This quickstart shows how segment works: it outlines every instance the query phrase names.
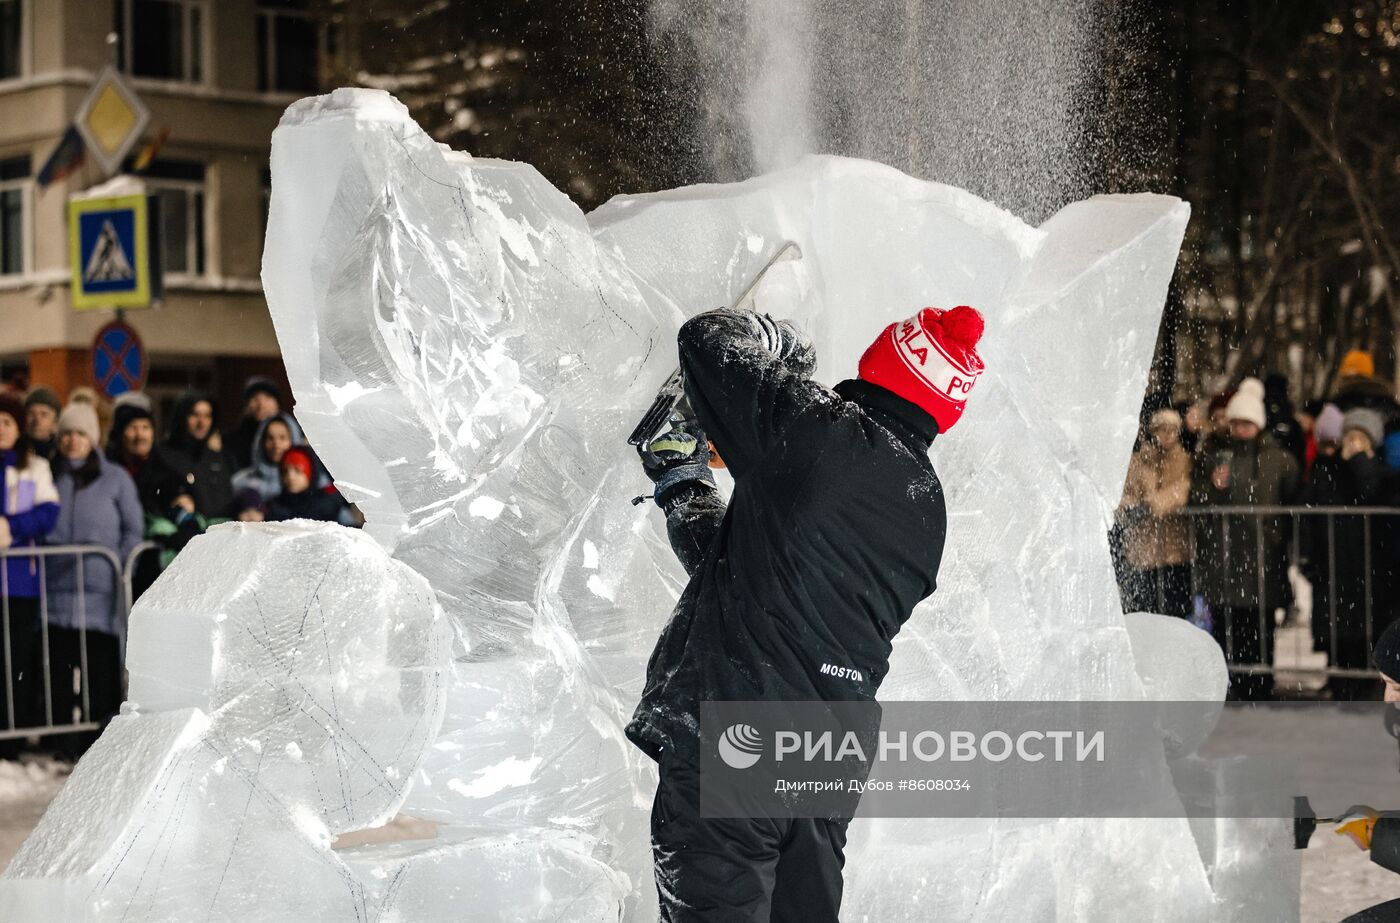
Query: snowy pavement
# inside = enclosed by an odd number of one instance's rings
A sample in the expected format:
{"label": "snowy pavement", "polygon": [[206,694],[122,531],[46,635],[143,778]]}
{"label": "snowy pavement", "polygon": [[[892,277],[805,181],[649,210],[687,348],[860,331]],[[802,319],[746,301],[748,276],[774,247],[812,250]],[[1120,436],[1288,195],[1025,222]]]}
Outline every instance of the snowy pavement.
{"label": "snowy pavement", "polygon": [[0,869],[4,869],[65,782],[71,770],[71,764],[46,758],[28,759],[21,762],[0,760]]}
{"label": "snowy pavement", "polygon": [[1303,858],[1302,871],[1302,904],[1301,923],[1336,923],[1351,914],[1384,901],[1400,897],[1400,876],[1372,863],[1368,855],[1355,847],[1347,837],[1336,835],[1332,829],[1320,827],[1314,834]]}
{"label": "snowy pavement", "polygon": [[[1400,877],[1375,865],[1345,837],[1336,836],[1329,828],[1319,828],[1303,858],[1301,923],[1336,923],[1345,916],[1382,901],[1400,897]],[[71,767],[47,758],[19,763],[0,760],[0,870],[5,867],[65,781]],[[435,825],[403,816],[392,821],[378,836],[369,833],[350,835],[337,842],[338,848],[369,841],[429,838],[435,835]]]}

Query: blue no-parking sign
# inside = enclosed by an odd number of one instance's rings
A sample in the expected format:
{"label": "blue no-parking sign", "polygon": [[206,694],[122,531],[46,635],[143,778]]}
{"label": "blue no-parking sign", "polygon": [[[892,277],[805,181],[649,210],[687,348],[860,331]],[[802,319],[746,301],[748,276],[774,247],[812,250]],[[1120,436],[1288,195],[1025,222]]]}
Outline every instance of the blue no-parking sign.
{"label": "blue no-parking sign", "polygon": [[100,392],[108,398],[114,398],[127,391],[138,390],[144,386],[147,369],[146,355],[139,336],[135,330],[121,321],[114,321],[102,327],[95,338],[91,353],[93,378]]}

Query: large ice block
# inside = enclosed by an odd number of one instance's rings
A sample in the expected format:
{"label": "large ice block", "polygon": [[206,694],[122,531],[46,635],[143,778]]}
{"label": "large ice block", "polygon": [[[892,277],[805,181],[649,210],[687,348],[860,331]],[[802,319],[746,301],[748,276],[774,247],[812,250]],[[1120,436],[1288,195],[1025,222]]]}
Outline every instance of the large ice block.
{"label": "large ice block", "polygon": [[450,665],[451,630],[426,582],[363,533],[333,524],[296,521],[287,523],[220,525],[190,544],[140,601],[132,614],[128,655],[130,706],[143,712],[195,706],[213,717],[210,734],[232,763],[242,766],[289,804],[306,805],[334,834],[383,823],[397,811],[428,748],[441,727]]}
{"label": "large ice block", "polygon": [[[341,481],[372,486],[362,502],[380,538],[427,576],[465,640],[447,726],[412,802],[416,809],[456,823],[505,822],[526,829],[548,818],[592,832],[639,811],[649,792],[646,765],[628,767],[619,729],[638,690],[648,649],[683,581],[651,512],[625,503],[645,486],[623,437],[675,359],[673,333],[685,316],[730,301],[783,240],[798,241],[805,259],[776,270],[758,293],[759,308],[797,320],[817,343],[821,381],[849,376],[862,349],[882,326],[926,304],[974,303],[988,315],[985,375],[958,430],[937,442],[933,453],[950,501],[950,533],[939,590],[901,633],[885,695],[892,698],[1168,698],[1174,680],[1154,671],[1150,692],[1136,668],[1103,536],[1125,472],[1161,308],[1188,212],[1184,203],[1161,196],[1109,196],[1071,205],[1038,229],[960,190],[916,180],[877,164],[821,156],[752,181],[616,199],[586,218],[528,167],[471,158],[435,146],[386,95],[340,90],[290,109],[274,139],[272,217],[263,275],[281,340],[300,349],[290,373],[312,437]],[[1154,907],[1149,920],[1200,920],[1218,908],[1207,869],[1186,820],[1120,821],[856,823],[848,876],[852,906],[882,906],[880,919],[923,918],[921,907],[992,907],[1021,898],[1039,919],[1112,917],[1127,893]],[[633,848],[645,833],[642,817],[597,837],[634,883],[646,881],[645,851]],[[883,870],[926,861],[957,873],[926,876],[898,902],[880,896]],[[612,811],[598,793],[616,785]],[[1075,869],[1053,859],[1076,854]]]}
{"label": "large ice block", "polygon": [[315,817],[289,809],[256,771],[240,767],[208,734],[208,718],[195,708],[153,714],[118,716],[83,760],[0,879],[0,918],[7,920],[60,920],[83,923],[135,920],[246,920],[252,907],[258,920],[297,923],[310,919],[354,919],[366,909],[364,889],[332,853]]}
{"label": "large ice block", "polygon": [[151,716],[118,715],[76,769],[7,868],[4,882],[0,884],[0,919],[82,919],[84,896],[98,885],[102,876],[139,840],[147,852],[162,845],[144,834],[151,822],[152,805],[168,790],[180,759],[199,743],[208,725],[207,715],[196,709],[184,709]]}
{"label": "large ice block", "polygon": [[340,856],[368,887],[377,920],[387,923],[466,919],[507,923],[536,923],[557,920],[573,923],[613,923],[620,919],[630,885],[624,877],[592,856],[597,846],[587,837],[564,830],[527,830],[504,834],[487,830],[449,832],[435,840],[344,850]]}
{"label": "large ice block", "polygon": [[0,905],[17,911],[6,919],[126,920],[247,919],[282,921],[372,918],[379,899],[331,850],[332,833],[383,823],[399,808],[443,719],[451,646],[451,629],[426,582],[364,534],[331,523],[225,524],[194,540],[144,596],[132,615],[128,655],[131,700],[84,758],[0,882]]}

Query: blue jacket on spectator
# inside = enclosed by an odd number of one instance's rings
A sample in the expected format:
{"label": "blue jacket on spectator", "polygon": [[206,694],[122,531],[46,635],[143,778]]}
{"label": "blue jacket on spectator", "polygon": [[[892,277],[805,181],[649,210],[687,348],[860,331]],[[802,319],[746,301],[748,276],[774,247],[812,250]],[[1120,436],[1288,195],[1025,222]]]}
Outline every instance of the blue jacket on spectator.
{"label": "blue jacket on spectator", "polygon": [[[143,540],[144,515],[133,480],[123,468],[104,459],[95,449],[84,463],[76,467],[60,456],[55,462],[60,508],[57,524],[48,537],[48,544],[92,544],[110,549],[123,564],[130,551]],[[80,615],[85,615],[87,629],[118,635],[124,634],[125,624],[118,624],[118,594],[122,583],[108,561],[93,555],[84,559],[85,612],[80,613],[77,589],[78,570],[74,557],[57,556],[46,562],[49,624],[72,629],[81,628]]]}
{"label": "blue jacket on spectator", "polygon": [[[49,463],[36,454],[28,453],[28,463],[19,468],[19,452],[14,449],[0,451],[0,464],[3,468],[3,494],[0,498],[0,511],[8,521],[12,538],[11,548],[32,547],[54,528],[59,513],[59,496],[54,486]],[[7,592],[13,597],[34,598],[39,596],[39,562],[37,557],[11,556],[6,562]]]}

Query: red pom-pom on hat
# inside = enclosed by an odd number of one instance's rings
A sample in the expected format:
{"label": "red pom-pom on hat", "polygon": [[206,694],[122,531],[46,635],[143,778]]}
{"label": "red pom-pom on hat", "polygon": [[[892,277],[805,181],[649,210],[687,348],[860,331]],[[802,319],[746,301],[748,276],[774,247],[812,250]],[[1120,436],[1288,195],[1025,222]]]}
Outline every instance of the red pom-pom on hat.
{"label": "red pom-pom on hat", "polygon": [[985,330],[985,322],[980,312],[969,306],[961,305],[949,310],[942,315],[941,322],[946,337],[966,349],[975,349]]}
{"label": "red pom-pom on hat", "polygon": [[985,367],[976,349],[986,327],[982,315],[970,306],[962,305],[946,311],[925,307],[915,316],[888,326],[861,357],[858,374],[861,379],[884,388],[917,405],[934,417],[940,433],[946,433],[961,416],[969,393]]}

